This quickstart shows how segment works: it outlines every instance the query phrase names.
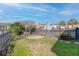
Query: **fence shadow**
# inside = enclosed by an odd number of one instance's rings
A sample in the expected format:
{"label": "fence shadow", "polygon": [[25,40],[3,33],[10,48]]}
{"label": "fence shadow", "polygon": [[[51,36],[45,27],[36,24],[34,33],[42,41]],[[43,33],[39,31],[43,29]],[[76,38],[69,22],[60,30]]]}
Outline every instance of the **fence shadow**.
{"label": "fence shadow", "polygon": [[[68,43],[72,42],[70,43],[73,43],[75,36],[75,31],[73,30],[66,30],[64,31],[59,35],[58,40],[51,49],[51,51],[56,53],[56,55],[64,56],[66,55],[62,54],[65,53],[63,51],[65,47],[66,48],[68,48],[64,46],[64,41],[65,42]],[[61,54],[58,53],[62,51],[62,52],[64,53],[59,53]],[[60,48],[61,45],[62,48]],[[61,43],[62,41],[63,43]],[[66,44],[66,46],[67,46],[67,45]]]}
{"label": "fence shadow", "polygon": [[61,33],[58,39],[61,40],[74,40],[75,36],[75,30],[65,30],[65,31]]}

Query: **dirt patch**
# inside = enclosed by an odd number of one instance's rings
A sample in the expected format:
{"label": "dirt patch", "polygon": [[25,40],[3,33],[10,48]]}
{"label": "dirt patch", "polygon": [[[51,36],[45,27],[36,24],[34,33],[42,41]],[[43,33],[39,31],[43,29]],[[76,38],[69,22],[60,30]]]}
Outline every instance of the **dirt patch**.
{"label": "dirt patch", "polygon": [[55,40],[51,39],[41,39],[37,40],[33,40],[35,41],[31,40],[33,41],[29,40],[27,41],[29,42],[24,45],[29,48],[31,51],[34,57],[35,56],[56,56],[56,54],[55,53],[51,51],[52,46],[55,44],[56,40],[54,39]]}
{"label": "dirt patch", "polygon": [[32,36],[28,36],[27,39],[40,39],[44,38],[44,36],[36,35],[30,35]]}
{"label": "dirt patch", "polygon": [[43,45],[39,43],[40,44],[34,45],[31,46],[33,47],[29,47],[32,52],[34,56],[51,56],[56,54],[52,52],[51,51],[51,47],[48,45],[49,46]]}

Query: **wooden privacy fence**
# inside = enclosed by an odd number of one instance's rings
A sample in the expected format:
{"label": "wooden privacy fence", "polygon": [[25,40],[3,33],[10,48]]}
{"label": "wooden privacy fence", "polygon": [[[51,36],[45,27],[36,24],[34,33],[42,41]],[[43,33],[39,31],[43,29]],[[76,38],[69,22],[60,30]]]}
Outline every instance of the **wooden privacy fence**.
{"label": "wooden privacy fence", "polygon": [[6,32],[6,33],[0,35],[0,51],[5,50],[5,49],[9,43],[11,38],[10,32]]}

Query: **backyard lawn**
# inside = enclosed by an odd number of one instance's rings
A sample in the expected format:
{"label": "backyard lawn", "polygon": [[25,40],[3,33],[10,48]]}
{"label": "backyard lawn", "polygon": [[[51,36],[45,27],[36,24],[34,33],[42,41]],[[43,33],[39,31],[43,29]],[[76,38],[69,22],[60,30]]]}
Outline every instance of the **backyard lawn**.
{"label": "backyard lawn", "polygon": [[[16,40],[13,42],[12,42],[14,46],[11,52],[11,55],[14,56],[79,56],[79,44],[75,44],[73,41],[59,40],[55,37],[45,37],[47,36],[40,38],[42,37],[40,36],[35,35],[32,37],[33,36],[29,36],[32,38],[27,37],[29,38],[19,39],[21,40]],[[38,38],[36,39],[35,39],[33,38]],[[41,39],[37,39],[39,38]]]}
{"label": "backyard lawn", "polygon": [[56,38],[49,38],[45,37],[47,38],[37,39],[21,39],[23,40],[19,39],[21,40],[16,40],[14,43],[14,47],[12,52],[11,55],[16,56],[54,56],[52,55],[56,56],[56,55],[53,51],[52,53],[52,49],[51,51],[53,45],[54,45],[57,40]]}
{"label": "backyard lawn", "polygon": [[14,45],[13,52],[12,51],[11,55],[18,56],[28,56],[32,55],[31,51],[29,50],[30,49],[22,45],[25,43],[21,40],[18,41],[18,39],[15,43],[14,41]]}
{"label": "backyard lawn", "polygon": [[74,42],[72,41],[60,40],[58,40],[53,47],[52,50],[53,51],[59,56],[79,56],[79,44],[74,44]]}

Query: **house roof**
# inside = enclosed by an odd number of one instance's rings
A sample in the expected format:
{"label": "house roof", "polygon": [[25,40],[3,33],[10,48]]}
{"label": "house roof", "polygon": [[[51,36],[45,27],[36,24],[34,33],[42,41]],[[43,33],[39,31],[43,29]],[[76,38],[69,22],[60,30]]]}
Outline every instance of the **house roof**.
{"label": "house roof", "polygon": [[9,23],[0,23],[0,26],[4,26],[9,25]]}

